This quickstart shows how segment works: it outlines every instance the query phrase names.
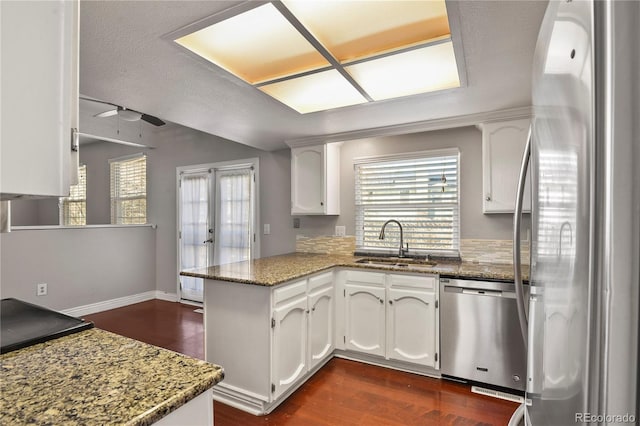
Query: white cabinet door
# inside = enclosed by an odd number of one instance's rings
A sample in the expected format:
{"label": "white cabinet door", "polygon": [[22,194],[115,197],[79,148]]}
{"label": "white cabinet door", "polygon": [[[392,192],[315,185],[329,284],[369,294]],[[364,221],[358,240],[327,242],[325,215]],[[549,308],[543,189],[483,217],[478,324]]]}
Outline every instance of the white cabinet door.
{"label": "white cabinet door", "polygon": [[292,172],[291,177],[292,199],[292,214],[323,214],[325,210],[324,202],[325,198],[325,184],[324,180],[325,154],[325,145],[311,146],[292,149]]}
{"label": "white cabinet door", "polygon": [[340,143],[334,143],[321,145],[292,148],[291,153],[291,213],[295,215],[338,215],[340,211]]}
{"label": "white cabinet door", "polygon": [[272,372],[274,379],[273,383],[275,387],[272,398],[276,399],[308,371],[307,360],[307,296],[305,292],[299,296],[277,306],[274,311],[274,318],[275,322],[273,338],[273,345]]}
{"label": "white cabinet door", "polygon": [[1,114],[0,192],[3,199],[10,199],[19,194],[38,196],[63,196],[69,194],[69,188],[77,178],[77,153],[72,152],[72,128],[77,127],[78,113],[78,52],[79,14],[77,1],[16,2],[1,1],[0,5],[2,49],[1,54],[1,87],[3,108]]}
{"label": "white cabinet door", "polygon": [[435,355],[437,348],[436,297],[435,293],[417,289],[401,289],[389,288],[388,293],[387,332],[387,358],[399,360],[436,368],[437,364]]}
{"label": "white cabinet door", "polygon": [[[523,153],[526,145],[530,119],[524,119],[501,122],[487,123],[482,125],[483,141],[483,213],[513,213],[515,205],[517,186]],[[531,208],[530,189],[529,179],[527,178],[523,203],[523,211],[530,212]]]}
{"label": "white cabinet door", "polygon": [[333,285],[309,292],[308,302],[309,310],[309,369],[313,369],[319,363],[332,353],[334,348],[334,290]]}
{"label": "white cabinet door", "polygon": [[345,344],[345,349],[381,356],[385,356],[385,288],[360,283],[356,284],[347,281],[345,288],[346,293]]}

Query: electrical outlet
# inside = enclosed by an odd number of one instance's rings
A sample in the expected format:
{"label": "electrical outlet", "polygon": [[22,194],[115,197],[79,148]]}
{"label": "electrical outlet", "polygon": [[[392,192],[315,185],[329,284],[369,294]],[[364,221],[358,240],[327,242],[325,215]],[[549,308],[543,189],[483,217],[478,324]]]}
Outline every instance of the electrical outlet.
{"label": "electrical outlet", "polygon": [[344,237],[346,234],[346,228],[347,227],[338,225],[336,226],[335,227],[335,236],[342,237]]}
{"label": "electrical outlet", "polygon": [[38,283],[36,286],[36,295],[39,296],[43,296],[47,295],[47,283]]}

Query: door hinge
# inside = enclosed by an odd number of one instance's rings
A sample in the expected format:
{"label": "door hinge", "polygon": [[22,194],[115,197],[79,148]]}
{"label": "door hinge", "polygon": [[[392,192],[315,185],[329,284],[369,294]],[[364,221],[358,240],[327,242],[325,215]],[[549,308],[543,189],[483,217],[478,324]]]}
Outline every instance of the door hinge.
{"label": "door hinge", "polygon": [[182,233],[183,232],[179,231],[179,239],[183,238],[182,237]]}
{"label": "door hinge", "polygon": [[272,383],[271,386],[271,392],[274,393],[275,391],[275,384]]}
{"label": "door hinge", "polygon": [[435,308],[437,309],[439,306],[439,302],[437,299],[435,302]]}
{"label": "door hinge", "polygon": [[343,289],[343,297],[346,297],[346,289]]}
{"label": "door hinge", "polygon": [[438,359],[438,354],[436,351],[435,356],[435,360],[437,363]]}
{"label": "door hinge", "polygon": [[253,242],[256,242],[256,235],[254,232],[253,237]]}
{"label": "door hinge", "polygon": [[346,336],[343,336],[343,343],[347,344],[346,343]]}
{"label": "door hinge", "polygon": [[275,318],[272,318],[271,321],[271,328],[275,328]]}

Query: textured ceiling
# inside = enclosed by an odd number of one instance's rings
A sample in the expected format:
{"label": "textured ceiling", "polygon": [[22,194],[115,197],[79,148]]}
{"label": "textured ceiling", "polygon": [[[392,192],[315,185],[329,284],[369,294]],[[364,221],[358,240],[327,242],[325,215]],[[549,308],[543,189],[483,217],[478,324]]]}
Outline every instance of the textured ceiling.
{"label": "textured ceiling", "polygon": [[531,67],[536,38],[547,2],[535,1],[472,1],[448,2],[448,7],[458,8],[466,68],[467,86],[441,93],[420,95],[302,115],[292,110],[215,66],[197,60],[161,37],[194,22],[243,2],[205,1],[84,1],[81,5],[80,62],[80,92],[84,95],[108,101],[231,140],[267,150],[284,148],[286,140],[366,129],[527,106],[531,103]]}

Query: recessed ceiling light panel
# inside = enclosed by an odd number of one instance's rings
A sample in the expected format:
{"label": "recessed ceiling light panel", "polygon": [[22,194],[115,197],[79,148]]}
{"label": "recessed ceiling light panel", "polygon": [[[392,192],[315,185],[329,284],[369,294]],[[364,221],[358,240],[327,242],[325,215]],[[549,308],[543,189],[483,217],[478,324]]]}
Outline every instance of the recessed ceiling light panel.
{"label": "recessed ceiling light panel", "polygon": [[307,71],[318,69],[329,65],[328,61],[296,30],[272,4],[268,3],[222,21],[221,21],[175,40],[179,44],[207,60],[221,67],[251,84],[253,84]]}
{"label": "recessed ceiling light panel", "polygon": [[460,82],[452,42],[438,44],[344,67],[347,71],[374,100],[381,100],[453,88],[460,87]]}
{"label": "recessed ceiling light panel", "polygon": [[329,70],[258,87],[264,92],[299,112],[303,114],[357,104],[366,103],[366,99],[336,70]]}
{"label": "recessed ceiling light panel", "polygon": [[419,1],[329,1],[283,0],[284,4],[339,62],[343,62],[409,46],[444,37],[450,36],[450,31],[445,0]]}

